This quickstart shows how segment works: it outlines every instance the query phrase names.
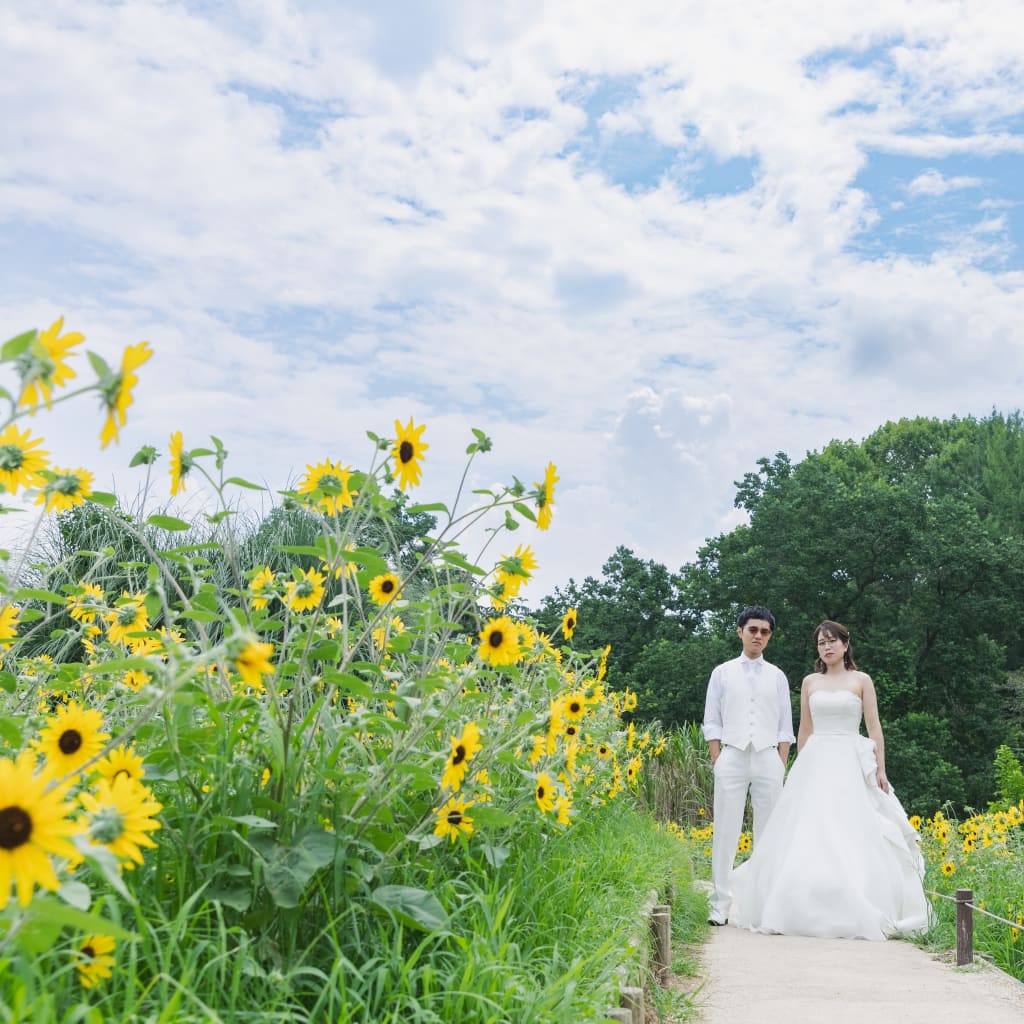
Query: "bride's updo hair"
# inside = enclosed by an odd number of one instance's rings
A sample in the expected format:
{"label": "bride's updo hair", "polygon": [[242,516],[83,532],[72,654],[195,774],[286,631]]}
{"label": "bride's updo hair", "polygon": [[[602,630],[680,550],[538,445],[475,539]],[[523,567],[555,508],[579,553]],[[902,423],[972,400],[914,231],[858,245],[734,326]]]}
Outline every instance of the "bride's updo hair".
{"label": "bride's updo hair", "polygon": [[[849,670],[856,670],[856,665],[853,656],[849,630],[841,624],[832,620],[825,620],[816,627],[813,637],[816,653],[818,640],[823,637],[827,639],[835,639],[843,642],[847,645],[844,654],[844,666]],[[827,670],[827,666],[818,653],[814,665],[816,671],[824,674]]]}

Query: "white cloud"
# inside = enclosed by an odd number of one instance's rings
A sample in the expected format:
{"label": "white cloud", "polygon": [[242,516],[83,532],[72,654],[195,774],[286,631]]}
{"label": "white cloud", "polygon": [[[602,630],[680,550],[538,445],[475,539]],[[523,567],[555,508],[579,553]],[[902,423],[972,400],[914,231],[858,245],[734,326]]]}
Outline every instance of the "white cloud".
{"label": "white cloud", "polygon": [[908,193],[913,196],[921,196],[940,197],[952,191],[979,187],[983,183],[980,178],[968,176],[957,176],[947,177],[934,169],[930,169],[915,177],[907,186]]}
{"label": "white cloud", "polygon": [[[0,154],[0,215],[9,229],[0,302],[10,333],[64,313],[105,356],[144,336],[158,352],[141,383],[121,452],[96,457],[86,416],[48,434],[51,447],[120,481],[131,447],[186,426],[195,445],[214,432],[232,449],[233,472],[281,483],[319,458],[364,459],[364,432],[413,415],[429,424],[428,486],[453,493],[470,425],[495,434],[496,449],[474,474],[474,487],[512,478],[538,479],[549,458],[562,472],[553,531],[533,535],[543,567],[538,587],[595,572],[618,542],[677,567],[707,535],[735,523],[732,482],[779,449],[797,457],[837,436],[863,436],[890,416],[976,412],[1019,404],[1020,384],[1004,354],[1018,348],[1024,286],[1019,268],[1021,239],[1010,214],[945,227],[934,252],[904,252],[881,235],[870,259],[856,253],[889,211],[908,218],[914,203],[877,203],[859,176],[873,151],[927,162],[1021,152],[1024,68],[1013,33],[1023,17],[1016,3],[840,3],[718,4],[523,3],[500,7],[448,0],[421,5],[411,18],[406,4],[266,2],[228,7],[23,1],[0,10],[0,113],[10,142]],[[994,178],[929,166],[901,173],[907,192],[949,212],[968,189],[975,207],[1009,209]],[[606,173],[607,146],[635,142],[672,156],[633,189]],[[733,161],[751,180],[718,189],[715,166]],[[31,237],[46,233],[48,251],[28,261]]]}

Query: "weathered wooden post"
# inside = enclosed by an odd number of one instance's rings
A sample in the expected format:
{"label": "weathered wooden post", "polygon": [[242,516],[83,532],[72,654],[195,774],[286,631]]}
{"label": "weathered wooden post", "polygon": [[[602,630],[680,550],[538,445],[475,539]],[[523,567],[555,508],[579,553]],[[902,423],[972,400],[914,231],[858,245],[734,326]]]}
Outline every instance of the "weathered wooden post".
{"label": "weathered wooden post", "polygon": [[644,992],[641,987],[620,987],[620,1002],[623,1009],[628,1010],[630,1015],[627,1019],[633,1024],[644,1024],[646,1015],[645,1008]]}
{"label": "weathered wooden post", "polygon": [[668,983],[672,959],[671,948],[671,909],[669,905],[660,904],[652,907],[651,926],[653,934],[653,970],[657,983],[664,988]]}
{"label": "weathered wooden post", "polygon": [[973,917],[972,908],[973,892],[969,889],[957,889],[956,894],[956,962],[959,967],[973,962]]}

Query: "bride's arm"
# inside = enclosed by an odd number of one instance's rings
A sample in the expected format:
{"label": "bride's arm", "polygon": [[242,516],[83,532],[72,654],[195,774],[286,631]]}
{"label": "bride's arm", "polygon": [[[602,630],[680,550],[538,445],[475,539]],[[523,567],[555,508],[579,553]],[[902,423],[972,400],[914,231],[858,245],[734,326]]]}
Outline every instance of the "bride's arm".
{"label": "bride's arm", "polygon": [[864,721],[868,736],[874,741],[877,766],[876,776],[879,787],[884,793],[890,791],[885,769],[884,739],[879,717],[876,692],[871,678],[866,674],[862,673],[862,697]]}
{"label": "bride's arm", "polygon": [[810,712],[809,703],[809,696],[810,690],[809,681],[812,677],[808,676],[804,678],[801,689],[800,718],[797,741],[797,753],[799,754],[807,740],[813,733],[813,723]]}

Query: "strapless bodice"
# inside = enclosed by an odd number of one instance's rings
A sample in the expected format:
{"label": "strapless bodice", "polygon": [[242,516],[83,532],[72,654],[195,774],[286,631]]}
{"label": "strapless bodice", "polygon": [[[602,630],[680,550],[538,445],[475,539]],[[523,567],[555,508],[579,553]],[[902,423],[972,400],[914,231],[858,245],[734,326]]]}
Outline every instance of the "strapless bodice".
{"label": "strapless bodice", "polygon": [[862,699],[855,693],[849,690],[830,691],[818,690],[810,695],[809,702],[815,735],[858,735],[862,714]]}

